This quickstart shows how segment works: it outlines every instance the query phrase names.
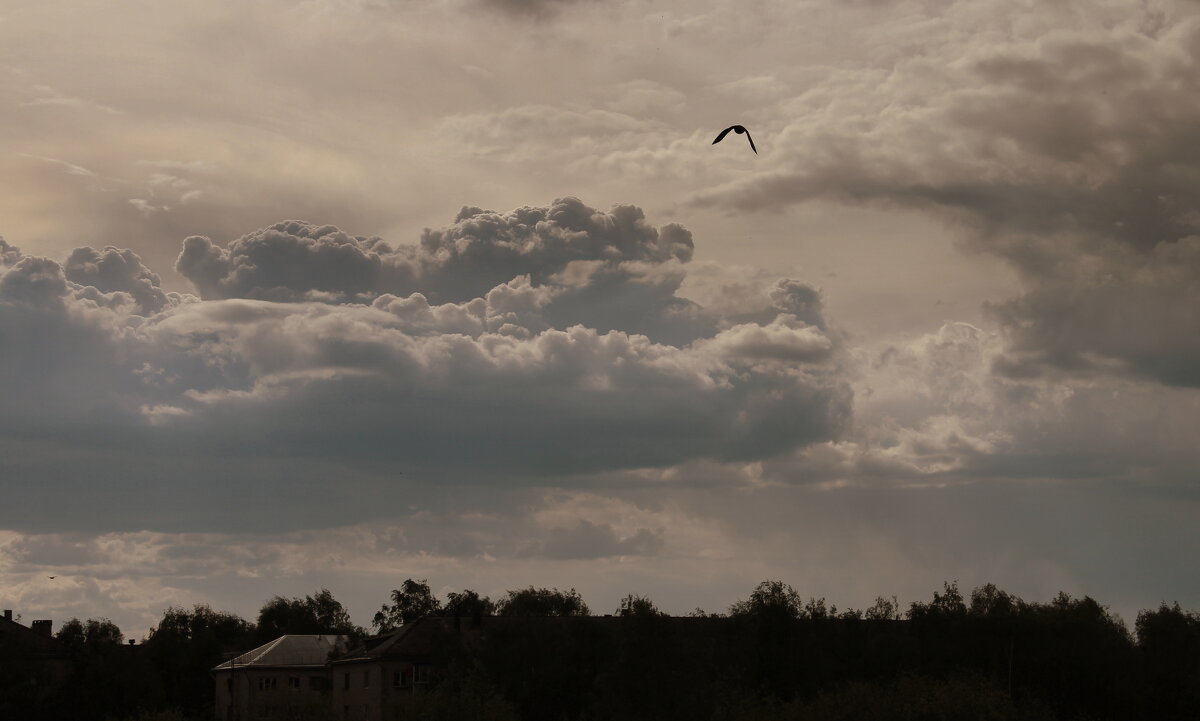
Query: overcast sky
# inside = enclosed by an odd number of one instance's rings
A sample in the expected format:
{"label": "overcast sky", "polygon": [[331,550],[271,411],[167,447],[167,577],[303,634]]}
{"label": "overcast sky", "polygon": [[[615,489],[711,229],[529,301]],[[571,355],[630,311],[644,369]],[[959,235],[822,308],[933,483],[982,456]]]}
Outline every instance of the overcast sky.
{"label": "overcast sky", "polygon": [[[7,1],[0,12],[0,603],[29,619],[107,616],[139,639],[169,605],[202,602],[252,618],[267,598],[330,588],[362,625],[404,578],[427,578],[438,593],[469,587],[491,595],[530,584],[578,588],[596,612],[611,612],[626,592],[648,594],[666,611],[722,610],[768,577],[845,608],[895,593],[906,606],[956,579],[965,590],[989,581],[1030,600],[1087,593],[1127,618],[1164,600],[1200,609],[1200,6],[1192,0],[1054,2],[914,0],[215,0]],[[751,129],[759,154],[737,135],[710,141],[734,122]]]}

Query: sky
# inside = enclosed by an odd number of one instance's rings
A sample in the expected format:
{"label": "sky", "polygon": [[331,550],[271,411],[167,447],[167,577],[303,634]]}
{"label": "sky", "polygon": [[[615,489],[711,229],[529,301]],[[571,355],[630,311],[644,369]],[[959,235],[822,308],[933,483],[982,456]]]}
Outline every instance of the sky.
{"label": "sky", "polygon": [[[494,597],[530,585],[578,589],[595,612],[612,612],[626,593],[645,594],[670,613],[723,610],[768,578],[845,609],[895,594],[905,606],[956,580],[964,591],[988,582],[1030,600],[1089,594],[1129,621],[1163,601],[1200,608],[1200,150],[1200,3],[1190,0],[1055,2],[916,0],[217,0],[8,1],[0,11],[0,605],[31,618],[110,617],[130,638],[143,638],[167,606],[203,603],[253,619],[266,599],[330,589],[363,626],[405,578],[427,579],[437,594],[471,588]],[[758,154],[739,135],[710,140],[735,122],[751,129]]]}

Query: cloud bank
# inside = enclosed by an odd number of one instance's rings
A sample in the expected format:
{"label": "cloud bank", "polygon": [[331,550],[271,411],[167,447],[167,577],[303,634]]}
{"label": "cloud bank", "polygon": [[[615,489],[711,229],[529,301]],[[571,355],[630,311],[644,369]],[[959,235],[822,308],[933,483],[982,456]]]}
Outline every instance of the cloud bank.
{"label": "cloud bank", "polygon": [[[418,244],[392,246],[380,239],[352,236],[335,228],[289,220],[251,233],[222,247],[200,236],[185,239],[177,264],[201,297],[163,292],[158,279],[131,250],[77,248],[63,264],[5,248],[7,268],[0,278],[0,327],[15,343],[2,359],[12,392],[4,396],[5,440],[14,468],[13,484],[32,499],[56,492],[55,482],[33,484],[34,475],[67,478],[87,467],[121,498],[141,488],[146,500],[208,485],[219,467],[223,486],[286,490],[288,463],[306,459],[342,467],[343,478],[398,479],[402,473],[446,483],[529,484],[537,479],[679,464],[694,459],[735,462],[771,457],[839,436],[850,421],[851,392],[840,372],[840,341],[823,316],[820,295],[812,286],[789,278],[761,288],[757,312],[731,317],[676,296],[692,254],[692,237],[681,225],[650,226],[636,206],[618,206],[604,213],[570,198],[499,214],[466,207],[449,228],[425,231]],[[274,516],[287,525],[286,506],[309,503],[297,496]],[[117,511],[107,522],[119,527],[134,521]],[[350,516],[387,513],[366,503]],[[20,525],[23,514],[13,512],[3,522]],[[290,482],[315,482],[311,470]],[[154,517],[152,499],[138,517]],[[74,522],[63,514],[42,523]],[[172,458],[178,468],[160,476]],[[654,539],[635,537],[639,549]]]}

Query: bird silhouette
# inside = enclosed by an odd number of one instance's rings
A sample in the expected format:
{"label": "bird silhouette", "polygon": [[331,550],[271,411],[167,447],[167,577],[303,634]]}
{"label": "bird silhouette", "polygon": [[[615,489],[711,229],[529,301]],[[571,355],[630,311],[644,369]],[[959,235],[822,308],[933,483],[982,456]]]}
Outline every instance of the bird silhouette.
{"label": "bird silhouette", "polygon": [[55,577],[57,576],[48,576],[48,578],[52,580],[57,578]]}
{"label": "bird silhouette", "polygon": [[731,130],[738,134],[745,134],[753,151],[757,154],[757,151],[753,141],[749,133],[745,127],[741,125],[734,125],[720,132],[720,133],[714,140],[712,144],[715,144],[721,141]]}

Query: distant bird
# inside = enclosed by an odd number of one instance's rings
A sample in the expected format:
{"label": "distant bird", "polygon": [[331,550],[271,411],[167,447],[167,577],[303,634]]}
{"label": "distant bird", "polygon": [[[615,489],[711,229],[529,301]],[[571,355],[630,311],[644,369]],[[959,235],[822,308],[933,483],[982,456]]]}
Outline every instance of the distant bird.
{"label": "distant bird", "polygon": [[56,578],[56,576],[48,576],[48,578],[52,580]]}
{"label": "distant bird", "polygon": [[721,141],[731,130],[738,134],[745,134],[753,151],[758,154],[753,141],[749,133],[745,127],[741,125],[734,125],[722,131],[714,140],[712,144],[715,144]]}

